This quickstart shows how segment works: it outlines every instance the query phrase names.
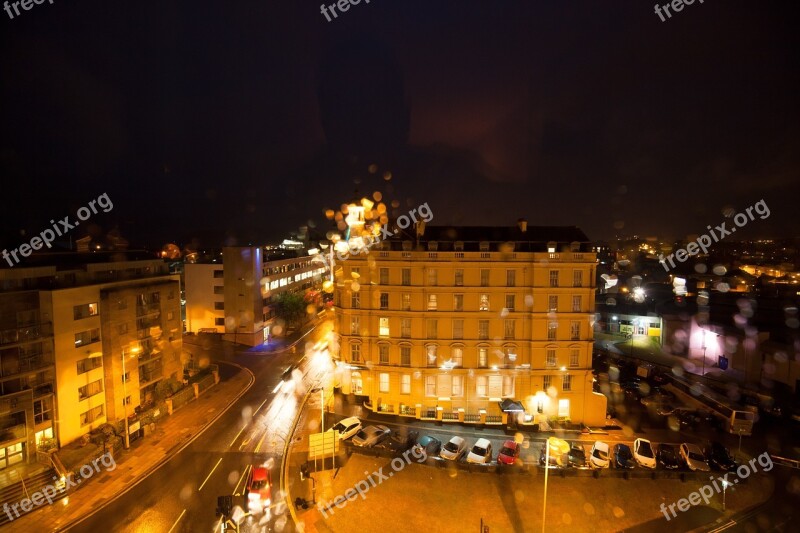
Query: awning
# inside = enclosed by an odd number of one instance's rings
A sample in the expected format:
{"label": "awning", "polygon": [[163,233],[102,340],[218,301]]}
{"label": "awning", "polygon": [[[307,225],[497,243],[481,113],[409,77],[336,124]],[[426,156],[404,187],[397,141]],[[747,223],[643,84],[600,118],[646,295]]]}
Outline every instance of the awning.
{"label": "awning", "polygon": [[509,399],[505,399],[501,402],[499,402],[500,409],[504,412],[524,412],[524,408],[521,402]]}

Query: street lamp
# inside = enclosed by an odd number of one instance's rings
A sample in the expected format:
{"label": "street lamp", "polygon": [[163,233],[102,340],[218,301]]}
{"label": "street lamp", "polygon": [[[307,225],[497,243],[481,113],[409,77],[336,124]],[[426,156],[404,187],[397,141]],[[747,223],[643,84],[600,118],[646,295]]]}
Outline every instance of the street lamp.
{"label": "street lamp", "polygon": [[722,479],[723,491],[723,497],[722,510],[725,511],[726,509],[726,490],[727,486],[732,485],[732,483],[727,481],[726,479]]}
{"label": "street lamp", "polygon": [[[126,385],[129,377],[126,374],[125,359],[126,361],[126,352],[124,348],[122,350],[122,367],[123,389],[124,426],[125,432],[124,439],[125,449],[129,449],[130,446],[129,437],[128,408],[127,410],[128,400],[127,389]],[[141,350],[138,346],[130,349],[130,352],[136,354]]]}
{"label": "street lamp", "polygon": [[542,524],[542,533],[546,532],[545,531],[546,507],[547,499],[547,490],[548,476],[550,467],[549,463],[549,459],[550,439],[553,437],[548,437],[545,443],[546,451],[544,492],[543,501]]}

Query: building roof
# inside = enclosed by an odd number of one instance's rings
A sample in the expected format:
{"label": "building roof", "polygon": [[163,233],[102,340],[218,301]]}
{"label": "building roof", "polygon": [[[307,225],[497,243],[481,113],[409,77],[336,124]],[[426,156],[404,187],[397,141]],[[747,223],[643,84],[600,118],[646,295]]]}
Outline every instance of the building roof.
{"label": "building roof", "polygon": [[439,251],[453,251],[456,242],[462,242],[464,251],[479,251],[481,242],[489,243],[489,251],[497,251],[500,246],[506,243],[514,243],[513,251],[524,252],[547,252],[549,243],[555,243],[556,252],[569,251],[578,251],[587,252],[591,251],[591,243],[583,231],[575,226],[528,226],[524,232],[518,224],[514,226],[426,226],[422,235],[417,237],[416,230],[413,226],[397,232],[386,241],[390,248],[400,250],[403,241],[413,240],[427,247],[427,243],[437,241]]}

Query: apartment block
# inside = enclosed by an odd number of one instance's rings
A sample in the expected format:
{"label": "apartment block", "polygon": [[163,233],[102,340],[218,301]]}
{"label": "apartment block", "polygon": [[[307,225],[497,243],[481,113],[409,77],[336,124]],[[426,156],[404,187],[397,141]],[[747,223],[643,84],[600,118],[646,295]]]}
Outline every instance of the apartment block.
{"label": "apartment block", "polygon": [[37,446],[52,438],[57,445],[68,444],[107,422],[116,422],[150,404],[158,382],[166,378],[182,379],[181,345],[180,290],[178,275],[170,275],[166,263],[146,255],[127,252],[125,257],[102,253],[31,256],[31,266],[0,269],[0,450],[0,469],[34,457]]}
{"label": "apartment block", "polygon": [[255,346],[268,341],[272,334],[283,334],[274,330],[275,320],[273,299],[283,292],[302,292],[309,288],[320,286],[327,271],[326,267],[320,262],[312,262],[312,257],[300,251],[291,250],[279,252],[267,250],[262,247],[251,246],[247,247],[227,247],[223,249],[222,261],[218,263],[187,263],[184,268],[186,287],[186,321],[187,331],[224,333],[225,340]]}
{"label": "apartment block", "polygon": [[424,227],[412,234],[401,233],[371,248],[368,254],[354,254],[335,266],[336,329],[340,339],[340,356],[346,370],[338,377],[344,393],[365,396],[375,410],[409,416],[467,421],[498,420],[504,415],[500,403],[507,400],[525,409],[519,420],[535,424],[556,417],[593,424],[603,423],[606,412],[605,397],[592,391],[591,355],[593,341],[595,256],[585,235],[575,227],[529,227],[523,222],[514,227]]}

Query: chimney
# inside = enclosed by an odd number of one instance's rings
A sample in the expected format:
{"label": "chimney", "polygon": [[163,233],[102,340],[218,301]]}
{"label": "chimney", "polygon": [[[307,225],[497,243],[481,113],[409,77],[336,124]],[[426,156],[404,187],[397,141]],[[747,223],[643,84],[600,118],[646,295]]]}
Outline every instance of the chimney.
{"label": "chimney", "polygon": [[523,218],[519,218],[517,222],[519,228],[522,233],[525,233],[527,230],[527,220]]}

